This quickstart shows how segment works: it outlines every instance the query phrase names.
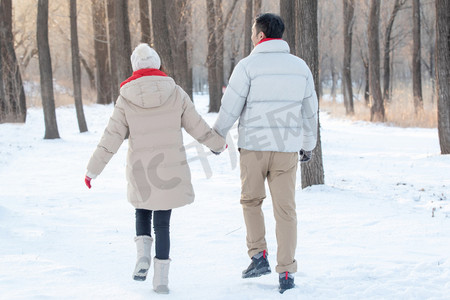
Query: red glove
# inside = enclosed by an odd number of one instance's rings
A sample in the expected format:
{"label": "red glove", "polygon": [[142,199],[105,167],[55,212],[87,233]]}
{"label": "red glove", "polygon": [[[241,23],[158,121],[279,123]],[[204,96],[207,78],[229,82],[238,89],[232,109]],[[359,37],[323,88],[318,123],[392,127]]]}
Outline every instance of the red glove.
{"label": "red glove", "polygon": [[88,188],[91,189],[91,178],[86,175],[85,178],[85,183]]}

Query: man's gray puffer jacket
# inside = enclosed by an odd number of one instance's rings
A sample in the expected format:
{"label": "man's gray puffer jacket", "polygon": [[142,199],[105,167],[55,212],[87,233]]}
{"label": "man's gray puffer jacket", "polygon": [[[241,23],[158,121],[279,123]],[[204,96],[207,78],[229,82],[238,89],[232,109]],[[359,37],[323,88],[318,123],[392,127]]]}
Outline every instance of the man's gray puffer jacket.
{"label": "man's gray puffer jacket", "polygon": [[218,118],[213,128],[221,135],[225,137],[237,119],[240,118],[238,129],[239,134],[238,147],[249,150],[260,151],[296,152],[302,149],[311,151],[315,148],[317,140],[317,121],[318,102],[311,71],[303,60],[289,53],[289,46],[284,40],[276,39],[267,39],[256,46],[248,57],[241,60],[235,67],[224,95]]}

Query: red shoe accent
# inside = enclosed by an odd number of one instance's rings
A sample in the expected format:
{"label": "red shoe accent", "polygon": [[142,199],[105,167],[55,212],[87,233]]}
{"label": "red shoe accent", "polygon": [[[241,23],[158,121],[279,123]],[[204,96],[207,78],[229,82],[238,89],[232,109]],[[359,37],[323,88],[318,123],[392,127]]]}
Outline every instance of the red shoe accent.
{"label": "red shoe accent", "polygon": [[263,250],[263,257],[266,258],[266,250]]}
{"label": "red shoe accent", "polygon": [[285,272],[285,279],[288,280],[288,272]]}

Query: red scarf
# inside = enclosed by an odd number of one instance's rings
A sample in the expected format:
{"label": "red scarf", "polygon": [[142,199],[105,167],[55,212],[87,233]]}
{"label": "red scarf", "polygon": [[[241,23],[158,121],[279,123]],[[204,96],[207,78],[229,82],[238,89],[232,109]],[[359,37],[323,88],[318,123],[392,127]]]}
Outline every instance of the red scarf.
{"label": "red scarf", "polygon": [[134,72],[133,71],[133,75],[121,83],[120,87],[132,81],[142,77],[145,76],[167,76],[165,73],[157,69],[149,68],[147,69],[141,69]]}
{"label": "red scarf", "polygon": [[263,39],[259,42],[256,44],[258,45],[264,42],[274,40],[283,40],[280,38],[265,38]]}

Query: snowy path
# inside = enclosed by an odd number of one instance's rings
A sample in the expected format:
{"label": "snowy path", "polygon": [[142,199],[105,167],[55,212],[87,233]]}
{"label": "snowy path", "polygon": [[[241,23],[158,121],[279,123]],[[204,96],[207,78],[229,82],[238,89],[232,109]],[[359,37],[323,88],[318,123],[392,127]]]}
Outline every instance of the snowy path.
{"label": "snowy path", "polygon": [[[125,143],[89,191],[83,181],[86,164],[100,137],[113,108],[94,105],[85,108],[90,133],[78,134],[73,107],[57,109],[57,116],[62,140],[44,141],[42,110],[30,108],[26,125],[1,124],[0,132],[0,299],[296,299],[450,299],[450,156],[440,156],[436,129],[406,129],[333,119],[321,114],[322,140],[326,185],[299,190],[296,197],[299,223],[297,256],[300,271],[295,274],[296,288],[280,296],[277,291],[277,275],[273,274],[256,279],[242,280],[239,273],[249,264],[245,243],[245,231],[239,199],[240,189],[239,168],[232,165],[238,157],[233,148],[218,157],[207,156],[212,175],[209,179],[194,146],[188,152],[196,196],[194,204],[173,211],[171,232],[172,238],[170,281],[171,294],[167,296],[156,295],[151,288],[151,281],[135,282],[130,278],[135,259],[134,234],[134,210],[126,201],[124,166],[127,147]],[[276,266],[276,249],[273,214],[270,197],[264,203],[270,264]],[[196,105],[211,125],[217,116],[206,112],[207,97],[197,96]],[[191,146],[192,138],[185,136],[185,143]]]}

